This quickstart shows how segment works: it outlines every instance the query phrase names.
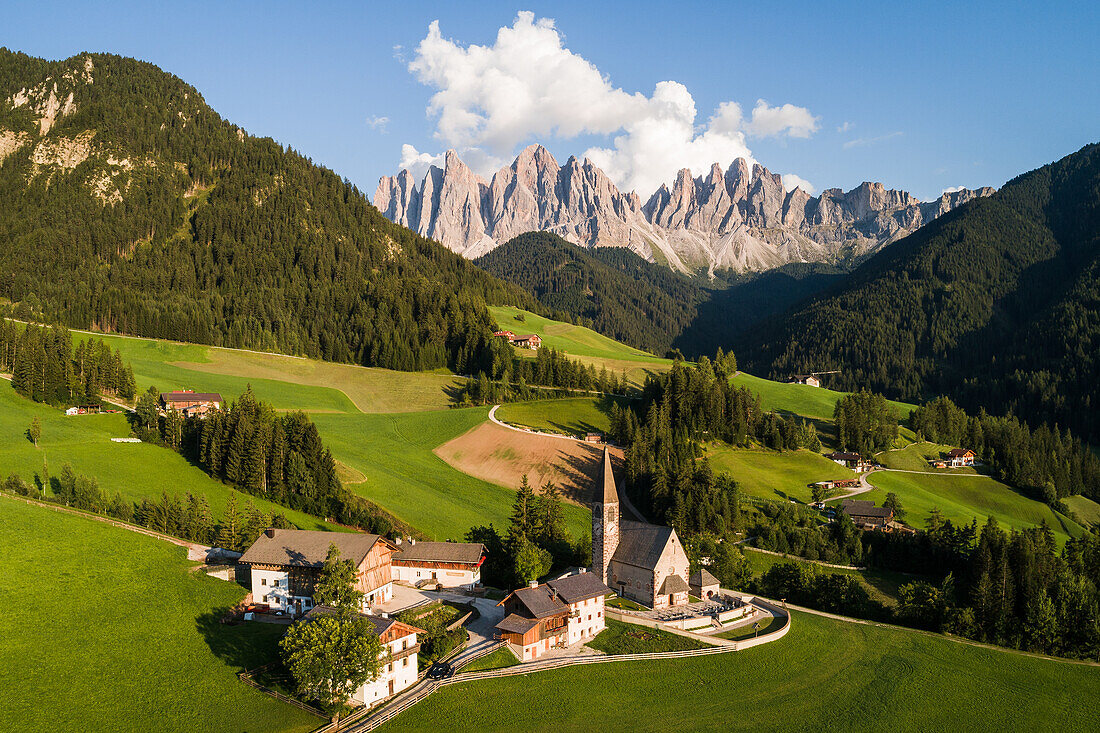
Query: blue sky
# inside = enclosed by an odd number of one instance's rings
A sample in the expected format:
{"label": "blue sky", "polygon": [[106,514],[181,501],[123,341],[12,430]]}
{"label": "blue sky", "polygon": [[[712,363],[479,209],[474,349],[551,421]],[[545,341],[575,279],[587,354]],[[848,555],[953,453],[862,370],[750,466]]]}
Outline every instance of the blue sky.
{"label": "blue sky", "polygon": [[[431,155],[442,152],[454,139],[436,137],[440,120],[425,109],[436,90],[407,68],[433,20],[461,53],[470,44],[493,46],[499,28],[512,26],[520,10],[551,19],[565,49],[597,68],[617,100],[649,110],[657,82],[675,81],[696,107],[695,134],[704,134],[709,118],[723,103],[736,102],[744,118],[740,129],[754,158],[775,172],[798,175],[819,190],[875,180],[929,199],[948,187],[994,185],[1100,139],[1100,11],[1097,3],[888,3],[593,3],[293,3],[36,3],[4,8],[0,45],[49,58],[64,58],[84,50],[112,52],[147,60],[193,84],[219,113],[255,134],[272,136],[349,178],[371,196],[379,176],[396,172],[404,144]],[[639,147],[662,147],[654,136],[633,136],[634,149],[612,150],[617,132],[524,135],[520,118],[519,142],[545,142],[560,161],[593,148],[607,150],[608,167],[623,170],[618,179],[650,180],[665,169],[637,161]],[[788,103],[813,119],[813,130],[789,126],[772,135],[750,117],[759,98],[774,108]],[[503,159],[500,138],[485,133],[472,144]],[[458,100],[457,114],[478,102]]]}

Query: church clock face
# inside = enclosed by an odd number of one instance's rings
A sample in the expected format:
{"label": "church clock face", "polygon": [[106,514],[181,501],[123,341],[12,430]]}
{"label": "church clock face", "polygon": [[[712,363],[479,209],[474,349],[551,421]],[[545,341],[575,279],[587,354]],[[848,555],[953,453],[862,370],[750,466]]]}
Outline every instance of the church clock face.
{"label": "church clock face", "polygon": [[675,570],[674,567],[670,566],[668,570],[669,575],[674,574]]}

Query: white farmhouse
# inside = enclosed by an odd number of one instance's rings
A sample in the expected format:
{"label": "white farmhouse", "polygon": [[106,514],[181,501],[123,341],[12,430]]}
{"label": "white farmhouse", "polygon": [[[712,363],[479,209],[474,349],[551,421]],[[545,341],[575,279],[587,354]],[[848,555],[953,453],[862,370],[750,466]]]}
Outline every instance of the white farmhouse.
{"label": "white farmhouse", "polygon": [[481,568],[486,556],[484,545],[477,543],[433,542],[420,542],[413,540],[403,543],[399,539],[397,548],[392,557],[393,580],[415,586],[430,582],[437,583],[446,588],[462,588],[471,589],[481,582]]}
{"label": "white farmhouse", "polygon": [[386,538],[372,534],[278,529],[268,528],[237,562],[250,567],[253,602],[269,605],[273,609],[297,616],[312,609],[314,588],[331,545],[337,545],[342,560],[350,560],[356,567],[356,588],[364,594],[364,609],[392,600],[391,556],[396,546]]}

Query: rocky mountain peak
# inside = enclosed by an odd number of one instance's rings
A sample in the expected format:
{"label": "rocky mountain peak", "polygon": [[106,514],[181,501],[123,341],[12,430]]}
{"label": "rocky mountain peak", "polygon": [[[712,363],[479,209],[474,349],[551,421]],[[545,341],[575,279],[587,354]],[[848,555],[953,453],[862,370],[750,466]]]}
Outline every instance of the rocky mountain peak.
{"label": "rocky mountain peak", "polygon": [[972,198],[990,193],[992,189],[950,192],[934,202],[923,203],[906,192],[888,189],[881,183],[866,182],[848,192],[833,187],[814,198],[800,188],[787,192],[780,175],[739,157],[724,170],[718,162],[711,165],[705,176],[694,177],[690,169],[680,169],[670,186],[663,183],[642,205],[636,192],[623,193],[596,164],[572,156],[561,165],[543,145],[532,144],[522,150],[511,165],[500,169],[487,183],[466,166],[453,150],[446,153],[444,171],[432,166],[417,187],[408,171],[380,180],[373,202],[387,217],[472,258],[488,252],[497,245],[527,231],[552,231],[581,246],[624,246],[651,260],[660,259],[680,271],[764,270],[790,262],[848,262],[864,257]]}

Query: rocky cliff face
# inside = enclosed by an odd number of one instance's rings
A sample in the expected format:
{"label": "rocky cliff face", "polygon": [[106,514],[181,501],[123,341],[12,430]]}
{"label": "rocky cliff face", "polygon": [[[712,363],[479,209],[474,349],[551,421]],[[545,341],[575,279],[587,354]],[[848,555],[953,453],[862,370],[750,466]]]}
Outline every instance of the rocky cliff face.
{"label": "rocky cliff face", "polygon": [[580,246],[624,246],[649,259],[666,262],[674,269],[689,272],[722,270],[761,271],[792,262],[847,262],[860,259],[974,197],[991,194],[991,188],[946,193],[934,202],[921,202],[905,192],[885,189],[881,183],[866,183],[848,192],[830,188],[815,198],[798,189],[787,192],[779,175],[739,158],[725,171],[715,163],[705,177],[694,177],[687,168],[680,171],[671,189],[663,185],[642,205],[636,193],[623,193],[590,161],[579,162],[573,156],[561,166],[544,147],[532,144],[488,182],[473,173],[452,150],[447,153],[443,170],[433,165],[418,186],[408,171],[380,180],[373,202],[388,218],[473,259],[517,235],[530,231],[551,231]]}

